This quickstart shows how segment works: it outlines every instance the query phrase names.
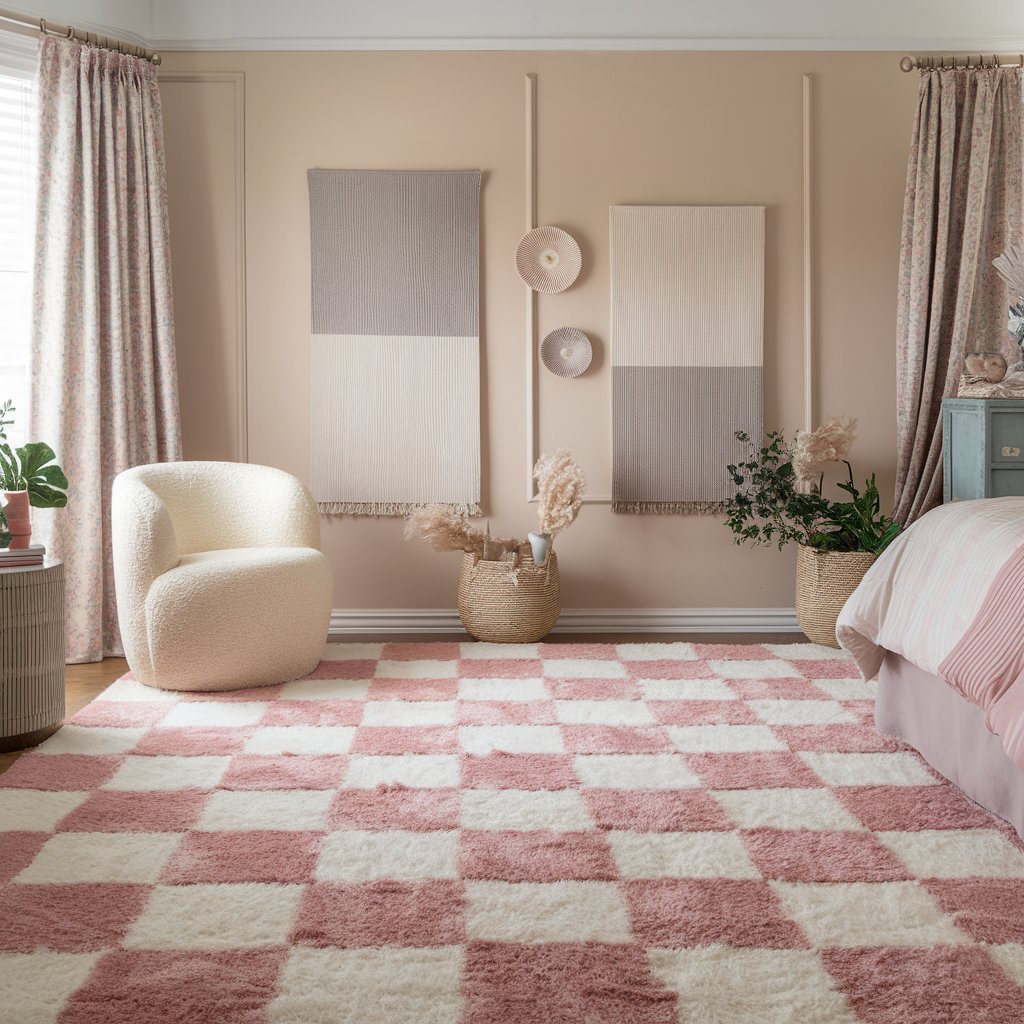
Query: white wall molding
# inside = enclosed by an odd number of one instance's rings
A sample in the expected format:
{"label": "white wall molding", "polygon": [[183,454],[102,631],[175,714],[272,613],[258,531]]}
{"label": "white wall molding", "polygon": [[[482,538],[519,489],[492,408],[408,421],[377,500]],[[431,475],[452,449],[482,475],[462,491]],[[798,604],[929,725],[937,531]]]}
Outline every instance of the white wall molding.
{"label": "white wall molding", "polygon": [[[799,633],[794,608],[677,608],[673,609],[564,609],[555,628],[556,633],[737,633],[762,632]],[[464,631],[455,609],[333,609],[328,634],[333,639],[364,634],[450,634]]]}
{"label": "white wall molding", "polygon": [[17,10],[165,50],[420,50],[549,50],[632,51],[683,50],[732,51],[922,51],[1017,52],[1024,49],[1024,35],[1012,4],[1004,0],[928,0],[927,4],[869,0],[845,4],[806,0],[738,0],[726,5],[714,0],[632,0],[627,4],[617,0],[520,0],[515,4],[475,4],[460,0],[376,0],[310,0],[286,5],[277,0],[58,0],[12,0]]}
{"label": "white wall molding", "polygon": [[332,37],[280,37],[268,38],[243,36],[205,39],[183,37],[155,38],[148,44],[162,51],[340,51],[359,52],[382,51],[523,51],[656,52],[660,51],[735,52],[826,52],[830,51],[912,53],[934,51],[965,53],[1016,53],[1024,48],[1024,36],[932,39],[926,37],[778,38],[608,37],[570,36],[542,37]]}

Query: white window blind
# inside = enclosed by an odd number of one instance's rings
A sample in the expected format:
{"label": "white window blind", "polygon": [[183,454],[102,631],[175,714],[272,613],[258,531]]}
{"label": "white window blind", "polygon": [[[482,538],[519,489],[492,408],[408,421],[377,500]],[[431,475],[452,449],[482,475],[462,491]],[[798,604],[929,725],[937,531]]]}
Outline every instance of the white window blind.
{"label": "white window blind", "polygon": [[16,410],[14,427],[8,429],[8,438],[15,446],[25,443],[29,412],[29,356],[34,225],[35,149],[36,126],[34,86],[38,43],[35,37],[0,30],[0,404],[7,398],[13,399]]}

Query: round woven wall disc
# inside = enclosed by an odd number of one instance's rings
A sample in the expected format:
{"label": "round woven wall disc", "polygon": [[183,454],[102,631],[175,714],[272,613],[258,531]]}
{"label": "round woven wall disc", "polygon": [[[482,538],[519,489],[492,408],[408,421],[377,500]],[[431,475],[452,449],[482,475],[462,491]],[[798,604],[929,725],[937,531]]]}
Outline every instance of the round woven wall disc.
{"label": "round woven wall disc", "polygon": [[582,375],[590,366],[592,359],[592,345],[586,334],[579,329],[568,327],[563,327],[549,333],[541,344],[541,359],[546,368],[558,377],[573,378]]}
{"label": "round woven wall disc", "polygon": [[528,287],[539,292],[550,294],[562,292],[574,283],[582,268],[582,256],[579,244],[566,232],[551,225],[534,229],[523,236],[516,249],[516,267],[520,277]]}

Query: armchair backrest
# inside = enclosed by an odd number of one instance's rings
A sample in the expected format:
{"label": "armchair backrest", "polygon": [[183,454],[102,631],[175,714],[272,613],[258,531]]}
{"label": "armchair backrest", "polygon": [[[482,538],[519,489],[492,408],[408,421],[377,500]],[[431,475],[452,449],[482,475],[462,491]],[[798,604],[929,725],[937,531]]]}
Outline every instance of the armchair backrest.
{"label": "armchair backrest", "polygon": [[320,547],[319,517],[313,499],[298,479],[282,470],[258,465],[221,462],[179,462],[139,466],[120,475],[130,477],[150,490],[166,509],[174,528],[179,554],[221,549],[274,546]]}

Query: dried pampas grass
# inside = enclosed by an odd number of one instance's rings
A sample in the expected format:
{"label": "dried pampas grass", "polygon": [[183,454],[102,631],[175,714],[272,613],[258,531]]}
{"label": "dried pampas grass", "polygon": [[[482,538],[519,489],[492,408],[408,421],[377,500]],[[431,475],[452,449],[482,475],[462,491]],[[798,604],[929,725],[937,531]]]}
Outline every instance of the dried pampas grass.
{"label": "dried pampas grass", "polygon": [[539,532],[552,536],[571,525],[578,513],[585,491],[585,479],[579,466],[568,449],[563,448],[551,455],[542,455],[535,465],[533,475],[538,485],[538,510]]}
{"label": "dried pampas grass", "polygon": [[466,515],[455,511],[449,506],[441,504],[431,504],[414,509],[407,517],[405,528],[405,539],[425,541],[437,551],[462,551],[484,560],[505,560],[513,558],[522,543],[518,538],[491,537],[489,530],[482,530],[471,523]]}
{"label": "dried pampas grass", "polygon": [[814,431],[797,431],[792,451],[794,473],[798,481],[805,483],[818,477],[826,463],[846,460],[856,436],[857,419],[850,417],[831,417]]}
{"label": "dried pampas grass", "polygon": [[1024,299],[1024,252],[1012,244],[1009,248],[992,262],[1000,276],[1017,298]]}

